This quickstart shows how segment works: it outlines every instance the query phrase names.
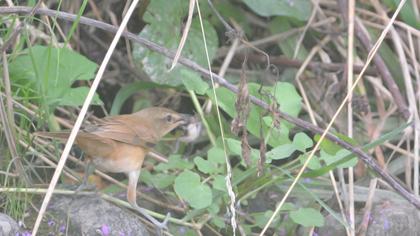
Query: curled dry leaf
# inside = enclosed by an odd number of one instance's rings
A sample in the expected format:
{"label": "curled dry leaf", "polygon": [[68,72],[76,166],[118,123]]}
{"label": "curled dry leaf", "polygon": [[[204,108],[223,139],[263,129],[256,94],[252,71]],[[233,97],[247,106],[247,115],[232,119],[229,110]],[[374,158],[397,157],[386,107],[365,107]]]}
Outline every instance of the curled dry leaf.
{"label": "curled dry leaf", "polygon": [[280,128],[280,115],[279,108],[277,103],[272,103],[271,105],[270,103],[270,108],[269,108],[271,113],[273,117],[273,126],[276,128]]}
{"label": "curled dry leaf", "polygon": [[247,166],[250,166],[251,162],[250,160],[251,148],[248,142],[248,140],[246,128],[245,127],[242,133],[241,139],[241,143],[242,155]]}
{"label": "curled dry leaf", "polygon": [[264,123],[260,122],[261,125],[260,130],[260,144],[259,149],[260,157],[258,161],[257,168],[258,170],[257,175],[258,177],[262,176],[263,172],[263,167],[266,160],[266,147],[264,135],[262,125]]}
{"label": "curled dry leaf", "polygon": [[241,139],[242,155],[247,166],[251,165],[250,157],[250,153],[251,149],[248,142],[246,125],[249,113],[250,105],[250,101],[248,87],[245,72],[246,59],[245,59],[242,66],[242,70],[240,80],[239,88],[239,92],[235,103],[235,107],[237,115],[233,120],[231,126],[231,131],[236,135],[241,135]]}

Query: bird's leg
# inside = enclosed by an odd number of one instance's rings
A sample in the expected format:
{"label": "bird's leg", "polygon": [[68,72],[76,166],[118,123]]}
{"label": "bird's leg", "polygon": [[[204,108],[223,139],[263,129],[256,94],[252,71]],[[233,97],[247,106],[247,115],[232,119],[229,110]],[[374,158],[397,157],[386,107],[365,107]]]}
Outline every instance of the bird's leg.
{"label": "bird's leg", "polygon": [[77,187],[76,192],[80,192],[84,190],[90,190],[95,189],[95,186],[90,184],[88,184],[88,180],[89,176],[93,174],[95,170],[95,166],[92,161],[93,160],[88,160],[87,164],[85,168],[85,172],[82,181],[82,183]]}
{"label": "bird's leg", "polygon": [[138,206],[136,200],[136,191],[138,179],[140,174],[140,170],[135,170],[137,171],[132,171],[127,173],[128,177],[128,184],[127,197],[128,201],[133,208],[145,217],[150,221],[156,226],[158,230],[158,234],[160,235],[160,233],[163,229],[167,229],[167,223],[169,219],[170,215],[170,213],[167,214],[163,222],[160,222],[149,214],[145,209]]}

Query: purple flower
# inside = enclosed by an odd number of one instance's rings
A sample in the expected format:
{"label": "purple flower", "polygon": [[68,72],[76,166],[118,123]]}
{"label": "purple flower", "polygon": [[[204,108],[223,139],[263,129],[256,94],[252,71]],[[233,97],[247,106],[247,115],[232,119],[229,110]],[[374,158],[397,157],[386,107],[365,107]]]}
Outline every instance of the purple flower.
{"label": "purple flower", "polygon": [[110,231],[111,231],[109,226],[104,224],[103,226],[102,224],[100,231],[101,229],[101,233],[103,236],[107,236],[110,235]]}
{"label": "purple flower", "polygon": [[51,227],[55,225],[55,221],[54,221],[50,219],[50,221],[49,219],[47,223],[49,227]]}
{"label": "purple flower", "polygon": [[125,233],[121,232],[119,232],[119,236],[126,236]]}
{"label": "purple flower", "polygon": [[62,233],[64,233],[66,229],[66,225],[61,225],[59,228],[59,232]]}
{"label": "purple flower", "polygon": [[29,231],[25,231],[21,233],[17,232],[19,233],[16,233],[16,236],[31,236],[32,235]]}
{"label": "purple flower", "polygon": [[390,225],[389,221],[386,219],[384,219],[384,223],[383,224],[385,231],[387,231],[391,228]]}
{"label": "purple flower", "polygon": [[287,233],[285,229],[286,228],[281,227],[280,229],[279,227],[279,232],[277,233],[281,236],[287,235]]}
{"label": "purple flower", "polygon": [[310,178],[304,178],[303,181],[304,183],[308,184],[312,182],[312,179]]}

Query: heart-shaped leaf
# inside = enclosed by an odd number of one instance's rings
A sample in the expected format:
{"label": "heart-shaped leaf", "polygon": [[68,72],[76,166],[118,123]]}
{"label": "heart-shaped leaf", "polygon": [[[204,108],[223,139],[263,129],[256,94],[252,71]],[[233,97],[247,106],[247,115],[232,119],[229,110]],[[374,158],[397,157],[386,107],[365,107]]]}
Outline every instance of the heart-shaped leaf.
{"label": "heart-shaped leaf", "polygon": [[176,177],[175,182],[174,188],[176,193],[183,199],[189,203],[192,207],[198,209],[202,209],[207,207],[211,205],[212,201],[212,192],[209,186],[200,182],[200,176],[192,171],[186,170]]}

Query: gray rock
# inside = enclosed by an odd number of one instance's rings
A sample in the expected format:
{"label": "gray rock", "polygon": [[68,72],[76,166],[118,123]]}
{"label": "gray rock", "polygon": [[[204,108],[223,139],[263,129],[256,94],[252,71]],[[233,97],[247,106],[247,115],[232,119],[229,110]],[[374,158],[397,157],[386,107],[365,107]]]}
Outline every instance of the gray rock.
{"label": "gray rock", "polygon": [[16,221],[6,214],[0,213],[0,235],[12,235],[14,236],[18,231],[19,233],[19,227]]}
{"label": "gray rock", "polygon": [[[47,211],[58,218],[63,219],[65,223],[69,219],[68,231],[69,235],[81,235],[94,236],[103,235],[150,236],[144,225],[140,222],[139,218],[129,211],[122,209],[104,200],[97,196],[82,196],[57,196],[53,197]],[[100,232],[108,232],[105,234]]]}
{"label": "gray rock", "polygon": [[[368,236],[420,236],[420,213],[415,207],[407,202],[394,202],[390,200],[386,200],[374,205],[369,218],[369,222],[366,234]],[[329,214],[326,218],[325,226],[318,231],[318,235],[325,236],[346,235],[344,227],[334,218]],[[363,216],[361,211],[356,214],[356,228],[360,225],[361,220]]]}

